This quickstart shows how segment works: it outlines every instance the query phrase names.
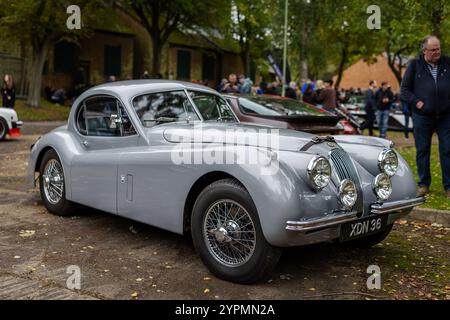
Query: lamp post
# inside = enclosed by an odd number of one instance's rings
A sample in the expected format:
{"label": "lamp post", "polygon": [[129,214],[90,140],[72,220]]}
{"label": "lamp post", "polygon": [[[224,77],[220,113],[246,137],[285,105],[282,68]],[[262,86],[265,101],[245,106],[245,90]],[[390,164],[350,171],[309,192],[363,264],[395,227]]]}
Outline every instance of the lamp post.
{"label": "lamp post", "polygon": [[287,36],[288,16],[288,0],[285,0],[285,12],[284,31],[284,39],[283,58],[283,70],[282,89],[282,96],[285,97],[285,92],[286,76],[286,72],[287,52]]}

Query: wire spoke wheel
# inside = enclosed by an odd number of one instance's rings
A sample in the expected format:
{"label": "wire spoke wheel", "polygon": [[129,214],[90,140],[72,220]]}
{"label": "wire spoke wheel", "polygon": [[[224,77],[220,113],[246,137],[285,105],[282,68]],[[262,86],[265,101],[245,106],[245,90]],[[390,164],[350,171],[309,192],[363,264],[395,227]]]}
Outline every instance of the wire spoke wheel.
{"label": "wire spoke wheel", "polygon": [[64,182],[63,171],[60,162],[55,159],[50,159],[47,163],[44,170],[44,174],[42,175],[44,192],[47,199],[51,204],[56,204],[63,198],[64,186]]}
{"label": "wire spoke wheel", "polygon": [[255,225],[250,215],[243,206],[231,199],[215,201],[208,209],[204,218],[203,229],[204,240],[209,251],[215,259],[224,265],[231,267],[237,267],[246,263],[252,256],[255,250],[256,244],[256,234]]}

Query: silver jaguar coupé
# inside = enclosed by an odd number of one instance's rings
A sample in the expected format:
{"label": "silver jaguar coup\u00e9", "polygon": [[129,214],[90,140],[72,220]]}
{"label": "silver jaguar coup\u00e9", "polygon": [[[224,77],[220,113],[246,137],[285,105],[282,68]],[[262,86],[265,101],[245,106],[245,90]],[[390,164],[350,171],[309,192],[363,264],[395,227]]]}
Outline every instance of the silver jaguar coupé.
{"label": "silver jaguar coup\u00e9", "polygon": [[377,244],[387,236],[396,220],[424,202],[423,198],[416,198],[416,184],[410,168],[388,140],[361,136],[316,136],[302,132],[240,123],[223,97],[209,88],[183,82],[142,80],[111,83],[98,86],[86,91],[74,102],[67,125],[58,128],[43,136],[33,145],[29,165],[30,181],[38,182],[42,199],[49,212],[63,216],[72,214],[79,204],[122,216],[180,234],[189,232],[200,258],[216,276],[233,282],[250,283],[262,280],[276,264],[283,247],[298,246],[327,241],[333,241],[357,247],[367,247]]}

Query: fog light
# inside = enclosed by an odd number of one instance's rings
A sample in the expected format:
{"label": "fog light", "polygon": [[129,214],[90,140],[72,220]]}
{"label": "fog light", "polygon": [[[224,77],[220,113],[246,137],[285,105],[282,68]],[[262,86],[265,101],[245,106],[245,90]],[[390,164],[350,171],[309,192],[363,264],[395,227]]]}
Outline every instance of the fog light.
{"label": "fog light", "polygon": [[392,187],[390,179],[388,175],[384,173],[381,173],[375,177],[374,182],[374,186],[373,186],[375,194],[377,195],[378,200],[383,201],[387,200],[391,194],[392,190]]}
{"label": "fog light", "polygon": [[341,202],[345,207],[347,209],[351,209],[356,202],[357,198],[357,191],[354,182],[348,179],[345,179],[340,183],[339,188],[339,197]]}

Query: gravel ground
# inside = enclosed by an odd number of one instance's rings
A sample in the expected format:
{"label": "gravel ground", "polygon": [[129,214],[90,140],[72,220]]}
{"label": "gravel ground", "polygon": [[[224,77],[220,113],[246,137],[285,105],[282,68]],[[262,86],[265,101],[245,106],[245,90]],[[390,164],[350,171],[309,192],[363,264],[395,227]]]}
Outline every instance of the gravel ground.
{"label": "gravel ground", "polygon": [[[40,199],[38,190],[26,185],[25,174],[30,146],[35,139],[60,123],[25,123],[23,137],[0,142],[0,298],[5,299],[450,299],[450,271],[449,260],[450,229],[436,224],[432,225],[403,220],[396,223],[392,232],[384,242],[368,250],[347,249],[330,243],[285,250],[279,263],[268,282],[255,285],[239,285],[219,280],[209,273],[196,254],[189,236],[180,236],[126,219],[94,210],[80,209],[75,216],[67,218],[57,217],[47,213]],[[367,268],[371,265],[378,265],[381,270],[381,289],[367,290]],[[69,290],[66,285],[68,277],[67,268],[72,265],[80,266],[81,274],[81,290]]]}

